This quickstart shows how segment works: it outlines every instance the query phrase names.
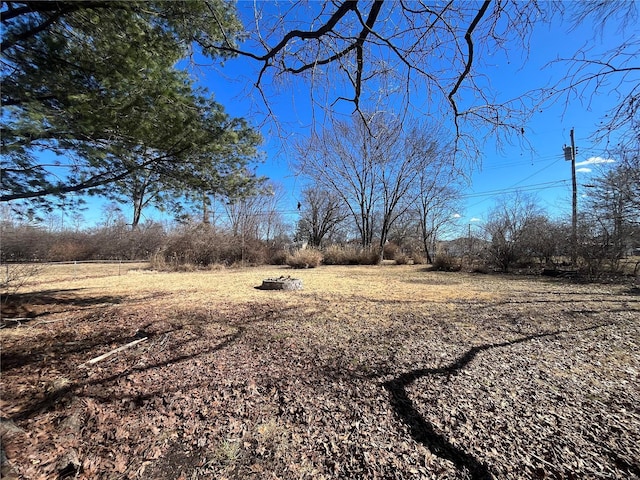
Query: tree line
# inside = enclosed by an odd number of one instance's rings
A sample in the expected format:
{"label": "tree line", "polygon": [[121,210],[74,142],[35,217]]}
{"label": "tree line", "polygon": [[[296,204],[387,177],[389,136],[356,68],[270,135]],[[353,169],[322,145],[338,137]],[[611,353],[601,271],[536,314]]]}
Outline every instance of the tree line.
{"label": "tree line", "polygon": [[[532,194],[514,193],[497,199],[493,208],[486,212],[486,221],[467,226],[460,225],[455,215],[464,185],[453,175],[431,176],[431,190],[423,189],[425,179],[414,173],[397,179],[379,172],[365,196],[372,204],[350,206],[346,203],[356,197],[336,189],[346,189],[345,185],[311,184],[303,190],[296,223],[289,222],[282,211],[282,190],[276,186],[234,203],[216,202],[205,220],[198,215],[184,217],[168,225],[146,220],[133,230],[116,204],[105,210],[100,225],[89,229],[70,217],[63,225],[58,216],[50,216],[48,223],[28,223],[4,207],[0,223],[2,239],[2,262],[106,260],[150,260],[156,268],[205,268],[216,265],[290,264],[294,266],[315,266],[319,264],[374,264],[393,259],[396,263],[428,263],[441,270],[510,271],[524,269],[531,272],[566,270],[583,272],[591,277],[628,270],[627,263],[640,256],[640,185],[638,156],[628,157],[603,171],[582,189],[588,192],[579,209],[577,265],[568,264],[572,254],[571,219],[551,217]],[[388,180],[399,192],[395,208],[388,208],[384,195],[386,186],[374,184]],[[324,169],[322,175],[335,178],[339,173]],[[369,227],[368,238],[362,235],[362,225]],[[359,172],[362,177],[374,174]]]}
{"label": "tree line", "polygon": [[[454,175],[428,177],[433,181],[429,189],[424,189],[424,179],[414,172],[403,180],[416,186],[416,191],[406,187],[390,222],[383,221],[389,214],[381,192],[386,191],[383,186],[373,189],[377,194],[366,198],[378,200],[380,208],[356,209],[347,205],[348,198],[330,186],[312,186],[303,192],[307,207],[303,208],[296,235],[321,250],[337,242],[344,242],[346,232],[351,232],[351,239],[357,238],[360,248],[366,248],[360,234],[363,214],[368,217],[366,224],[371,226],[374,242],[368,244],[379,252],[381,260],[385,254],[394,253],[400,258],[422,258],[441,269],[496,270],[505,272],[518,268],[539,270],[560,268],[583,272],[593,276],[606,272],[620,272],[626,259],[640,256],[640,185],[638,156],[629,155],[582,187],[586,197],[581,201],[578,218],[577,265],[568,265],[572,254],[572,232],[571,219],[567,217],[552,217],[544,210],[534,195],[516,192],[496,199],[494,207],[486,213],[484,222],[461,227],[455,215],[464,186]],[[325,170],[322,175],[335,178],[339,173]],[[394,186],[402,183],[395,179]]]}

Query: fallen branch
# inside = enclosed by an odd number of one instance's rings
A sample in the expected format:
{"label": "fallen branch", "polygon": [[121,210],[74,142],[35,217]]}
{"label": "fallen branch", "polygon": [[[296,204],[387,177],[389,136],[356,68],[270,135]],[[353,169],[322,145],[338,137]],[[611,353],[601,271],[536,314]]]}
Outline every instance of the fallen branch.
{"label": "fallen branch", "polygon": [[59,318],[57,319],[45,321],[43,320],[28,325],[31,327],[35,327],[44,324],[48,324],[57,322],[61,320],[63,320],[63,318]]}
{"label": "fallen branch", "polygon": [[89,360],[85,363],[80,365],[81,368],[89,364],[94,364],[100,361],[105,359],[114,354],[124,350],[132,347],[148,339],[148,337],[145,337],[138,339],[131,342],[108,352],[99,356],[93,358]]}
{"label": "fallen branch", "polygon": [[23,317],[19,318],[3,318],[1,319],[3,323],[0,327],[1,328],[5,328],[8,324],[8,322],[14,322],[16,325],[16,327],[23,327],[22,322],[26,322],[32,320],[32,318],[26,317]]}

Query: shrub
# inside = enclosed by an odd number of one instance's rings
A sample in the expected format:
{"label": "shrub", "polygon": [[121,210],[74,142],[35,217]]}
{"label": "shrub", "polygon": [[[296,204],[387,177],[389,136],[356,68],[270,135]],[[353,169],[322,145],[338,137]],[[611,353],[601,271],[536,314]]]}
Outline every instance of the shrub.
{"label": "shrub", "polygon": [[149,265],[152,270],[163,271],[167,270],[168,268],[164,253],[160,248],[159,250],[149,257]]}
{"label": "shrub", "polygon": [[322,253],[315,249],[309,248],[305,249],[299,250],[287,256],[286,264],[294,268],[313,268],[318,266],[321,264],[323,257]]}
{"label": "shrub", "polygon": [[252,238],[248,238],[243,241],[236,236],[228,235],[223,235],[224,240],[221,244],[218,253],[219,261],[215,262],[216,263],[228,266],[236,265],[245,266],[254,266],[267,264],[269,259],[269,250],[266,244],[258,239]]}
{"label": "shrub", "polygon": [[422,265],[426,263],[426,259],[422,254],[415,252],[414,252],[411,257],[414,265]]}
{"label": "shrub", "polygon": [[279,249],[271,252],[269,256],[269,264],[274,265],[286,265],[290,255],[287,250],[283,249]]}
{"label": "shrub", "polygon": [[30,226],[20,226],[16,227],[0,224],[0,238],[1,242],[0,255],[0,260],[4,262],[10,262],[40,260],[46,259],[46,255],[54,239],[53,235],[47,232],[43,229]]}
{"label": "shrub", "polygon": [[326,248],[323,253],[324,257],[323,263],[326,265],[374,265],[379,263],[379,251],[375,249],[361,249],[348,246],[344,247],[333,245]]}
{"label": "shrub", "polygon": [[373,248],[369,250],[360,250],[358,256],[359,261],[358,264],[363,265],[378,265],[380,262],[380,252],[378,248]]}
{"label": "shrub", "polygon": [[91,251],[87,243],[79,240],[69,239],[64,239],[52,245],[48,252],[47,256],[50,261],[81,261],[91,258]]}
{"label": "shrub", "polygon": [[332,245],[324,249],[323,254],[323,261],[325,265],[341,265],[346,264],[346,253],[344,248],[337,245]]}
{"label": "shrub", "polygon": [[0,264],[0,288],[4,290],[7,296],[5,300],[12,295],[15,295],[18,291],[23,286],[36,278],[42,272],[43,268],[42,264],[32,263],[12,263],[10,264]]}
{"label": "shrub", "polygon": [[218,232],[207,226],[200,226],[194,227],[187,227],[170,235],[165,246],[156,253],[152,262],[154,268],[177,270],[200,268],[208,268],[214,265],[221,265],[228,266],[241,264],[246,265],[260,265],[265,264],[268,257],[268,248],[262,241],[255,239],[241,239],[232,235]]}
{"label": "shrub", "polygon": [[458,262],[456,258],[448,254],[440,253],[436,257],[433,263],[433,269],[440,271],[447,271],[451,272],[456,271],[460,271],[461,267],[460,262]]}
{"label": "shrub", "polygon": [[479,264],[481,265],[474,266],[471,271],[474,273],[485,274],[489,274],[491,271],[488,265],[484,264]]}
{"label": "shrub", "polygon": [[410,260],[409,256],[405,254],[400,252],[396,252],[394,259],[396,265],[404,265],[408,264]]}
{"label": "shrub", "polygon": [[399,245],[394,242],[387,242],[384,246],[383,253],[384,251],[384,256],[383,254],[384,259],[389,260],[395,260],[397,256],[401,253]]}

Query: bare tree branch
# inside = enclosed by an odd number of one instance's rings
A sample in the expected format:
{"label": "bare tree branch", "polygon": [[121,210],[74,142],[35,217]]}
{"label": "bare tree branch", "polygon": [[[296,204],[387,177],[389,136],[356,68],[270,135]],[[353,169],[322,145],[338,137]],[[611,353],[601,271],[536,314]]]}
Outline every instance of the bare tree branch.
{"label": "bare tree branch", "polygon": [[453,99],[460,86],[469,73],[473,64],[474,52],[474,48],[472,38],[472,34],[479,22],[486,12],[491,0],[485,0],[469,27],[464,37],[468,47],[468,52],[466,64],[464,69],[453,88],[449,93],[448,97],[455,111],[457,112],[457,108]]}

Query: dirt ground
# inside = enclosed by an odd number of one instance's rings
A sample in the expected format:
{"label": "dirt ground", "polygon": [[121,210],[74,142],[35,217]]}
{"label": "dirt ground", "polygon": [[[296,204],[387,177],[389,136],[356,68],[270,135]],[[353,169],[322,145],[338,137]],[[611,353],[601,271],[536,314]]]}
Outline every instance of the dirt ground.
{"label": "dirt ground", "polygon": [[[297,272],[278,267],[183,273],[163,273],[135,270],[106,274],[45,270],[10,303],[3,304],[1,400],[1,427],[5,478],[46,479],[342,479],[346,478],[389,479],[531,479],[640,478],[640,295],[629,285],[584,285],[553,279],[426,272],[422,266],[385,266],[371,267],[325,267]],[[303,291],[262,291],[255,288],[265,278],[290,274],[303,280]],[[146,339],[94,363],[88,361],[133,341]]]}

